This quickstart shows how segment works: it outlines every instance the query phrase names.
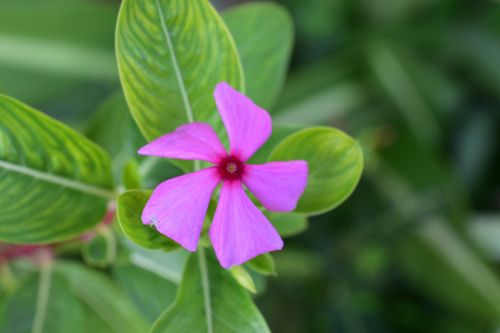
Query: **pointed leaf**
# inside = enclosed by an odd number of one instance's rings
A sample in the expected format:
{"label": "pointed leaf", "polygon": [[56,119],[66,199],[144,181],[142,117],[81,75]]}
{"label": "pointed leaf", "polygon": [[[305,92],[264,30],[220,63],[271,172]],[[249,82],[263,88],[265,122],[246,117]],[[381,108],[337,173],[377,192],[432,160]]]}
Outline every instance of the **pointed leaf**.
{"label": "pointed leaf", "polygon": [[122,84],[129,107],[143,135],[150,140],[172,131],[180,125],[192,121],[208,122],[220,132],[223,127],[215,108],[213,93],[215,86],[218,82],[225,81],[240,90],[244,89],[243,72],[234,42],[222,19],[207,0],[195,0],[187,2],[183,0],[147,0],[143,1],[125,0],[122,4],[117,24],[116,48],[119,71]]}
{"label": "pointed leaf", "polygon": [[152,333],[167,332],[215,332],[219,333],[230,332],[239,332],[243,333],[250,332],[270,332],[262,316],[256,308],[247,292],[237,283],[228,271],[221,268],[214,255],[210,253],[205,254],[201,252],[192,255],[188,261],[175,303],[157,321],[151,331]]}

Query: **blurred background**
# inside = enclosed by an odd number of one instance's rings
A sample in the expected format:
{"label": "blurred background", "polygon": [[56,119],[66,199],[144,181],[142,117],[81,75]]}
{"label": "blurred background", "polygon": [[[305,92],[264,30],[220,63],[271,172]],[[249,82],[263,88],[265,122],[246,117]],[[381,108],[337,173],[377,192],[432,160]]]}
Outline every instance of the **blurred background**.
{"label": "blurred background", "polygon": [[[280,4],[289,9],[295,24],[295,44],[285,88],[274,110],[274,124],[307,126],[324,123],[340,128],[359,140],[365,152],[366,168],[359,187],[345,203],[330,213],[311,218],[307,231],[288,239],[286,250],[275,255],[279,276],[268,279],[255,299],[274,332],[338,332],[357,333],[402,332],[469,333],[500,332],[500,2],[485,0],[280,0]],[[0,0],[0,92],[10,95],[50,114],[94,138],[92,134],[101,104],[120,89],[112,45],[119,0]],[[222,9],[245,1],[212,1],[217,8]]]}

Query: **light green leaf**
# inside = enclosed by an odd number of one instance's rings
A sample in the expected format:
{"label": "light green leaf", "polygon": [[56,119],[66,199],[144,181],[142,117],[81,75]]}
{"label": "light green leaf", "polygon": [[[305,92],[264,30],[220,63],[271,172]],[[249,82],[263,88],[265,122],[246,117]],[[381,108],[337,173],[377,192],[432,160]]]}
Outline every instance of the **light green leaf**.
{"label": "light green leaf", "polygon": [[175,303],[157,321],[151,331],[152,333],[167,332],[207,332],[211,333],[238,332],[254,332],[259,333],[270,332],[263,318],[247,293],[234,279],[229,272],[221,268],[213,254],[205,254],[202,250],[192,255],[188,261]]}
{"label": "light green leaf", "polygon": [[120,195],[117,202],[117,214],[119,223],[122,230],[127,237],[141,246],[152,249],[161,249],[170,251],[179,247],[179,245],[170,239],[158,232],[154,227],[143,224],[141,219],[142,211],[148,200],[151,195],[151,191],[129,190]]}
{"label": "light green leaf", "polygon": [[256,289],[255,284],[252,278],[248,272],[241,266],[233,266],[229,271],[235,280],[243,287],[249,291],[253,293],[256,293]]}
{"label": "light green leaf", "polygon": [[139,165],[135,159],[131,159],[125,164],[122,177],[122,182],[125,188],[128,189],[139,189],[142,187],[141,182],[140,172]]}
{"label": "light green leaf", "polygon": [[271,212],[266,214],[273,225],[282,237],[288,237],[293,236],[302,232],[306,230],[308,226],[308,221],[307,216],[297,213],[292,212],[288,213],[281,213]]}
{"label": "light green leaf", "polygon": [[270,160],[275,161],[300,160],[307,160],[309,169],[308,183],[305,191],[298,203],[296,211],[300,213],[315,214],[325,212],[334,208],[343,202],[354,190],[360,178],[363,167],[363,155],[359,144],[345,133],[337,129],[328,127],[318,127],[305,129],[291,135],[281,142],[271,153]]}
{"label": "light green leaf", "polygon": [[246,265],[255,271],[261,274],[266,275],[276,275],[276,271],[275,264],[274,260],[271,254],[267,253],[264,254],[259,256],[258,256],[251,260],[246,263]]}
{"label": "light green leaf", "polygon": [[46,243],[71,238],[91,228],[98,223],[105,213],[108,200],[113,198],[110,160],[107,154],[96,145],[67,127],[22,103],[6,96],[0,95],[0,185],[0,215],[2,219],[0,226],[0,239],[14,243]]}
{"label": "light green leaf", "polygon": [[222,13],[223,18],[232,34],[236,43],[245,74],[247,93],[257,104],[267,109],[271,109],[281,91],[284,82],[293,44],[293,23],[289,14],[283,7],[272,3],[250,3],[233,7]]}
{"label": "light green leaf", "polygon": [[148,326],[145,320],[120,290],[108,279],[102,274],[88,269],[81,265],[69,262],[60,262],[55,266],[54,270],[63,275],[67,280],[74,294],[96,315],[108,326],[116,333],[126,332],[135,333],[142,333],[147,331]]}
{"label": "light green leaf", "polygon": [[237,89],[243,90],[244,86],[243,72],[234,42],[222,19],[207,0],[194,0],[187,2],[183,0],[147,0],[143,1],[125,0],[122,4],[117,23],[116,48],[118,64],[121,81],[129,107],[142,133],[149,141],[173,130],[182,124],[194,121],[208,122],[222,134],[222,123],[216,110],[213,95],[214,88],[218,82],[225,81]]}

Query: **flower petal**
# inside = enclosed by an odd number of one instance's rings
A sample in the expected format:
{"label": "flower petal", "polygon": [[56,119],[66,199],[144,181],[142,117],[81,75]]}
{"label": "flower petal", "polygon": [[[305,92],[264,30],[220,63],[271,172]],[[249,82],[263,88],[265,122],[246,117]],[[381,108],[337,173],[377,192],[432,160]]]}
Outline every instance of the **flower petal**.
{"label": "flower petal", "polygon": [[277,162],[272,162],[259,165],[246,165],[242,181],[263,205],[267,210],[283,212],[294,210],[300,197],[306,186],[307,182],[308,166],[306,161],[300,161]]}
{"label": "flower petal", "polygon": [[142,155],[148,155],[179,159],[192,160],[202,160],[216,163],[227,154],[224,147],[220,141],[212,127],[208,124],[195,122],[178,127],[175,131],[160,137],[156,139],[139,149],[138,153]]}
{"label": "flower petal", "polygon": [[263,214],[250,200],[244,191],[241,182],[237,181],[225,181],[222,186],[219,200],[214,219],[209,231],[211,241],[219,261],[224,268],[228,268],[235,265],[239,265],[261,254],[276,250],[280,250],[283,246],[283,242],[279,235],[272,225]]}
{"label": "flower petal", "polygon": [[215,167],[209,168],[170,179],[160,184],[154,191],[143,211],[142,216],[142,220],[144,224],[151,224],[155,225],[158,231],[177,242],[185,248],[195,252],[203,224],[212,193],[215,188],[220,181],[220,178]]}
{"label": "flower petal", "polygon": [[236,90],[226,83],[221,81],[216,87],[214,95],[217,106],[230,140],[230,154],[239,157],[243,162],[248,159],[266,142],[270,135],[272,130],[272,124],[270,115],[247,97]]}

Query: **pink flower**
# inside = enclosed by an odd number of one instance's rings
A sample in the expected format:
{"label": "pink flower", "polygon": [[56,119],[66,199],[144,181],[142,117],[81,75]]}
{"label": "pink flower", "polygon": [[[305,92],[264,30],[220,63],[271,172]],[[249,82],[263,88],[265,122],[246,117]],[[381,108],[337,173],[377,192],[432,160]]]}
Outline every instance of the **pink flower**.
{"label": "pink flower", "polygon": [[246,194],[243,185],[270,211],[284,212],[293,210],[307,183],[307,163],[303,161],[273,162],[258,165],[246,164],[247,160],[266,142],[272,132],[271,117],[267,112],[253,103],[250,99],[223,82],[217,85],[214,94],[215,100],[230,140],[230,150],[228,154],[211,126],[205,123],[196,122],[181,126],[174,131],[155,140],[140,149],[138,154],[189,160],[203,160],[214,164],[214,166],[170,179],[160,184],[154,191],[143,211],[142,218],[143,223],[155,225],[158,231],[177,242],[189,251],[195,251],[198,243],[207,209],[213,192],[218,184],[222,182],[220,196],[209,234],[214,249],[220,263],[225,268],[241,264],[263,253],[279,250],[283,247],[283,241],[276,230],[263,214],[252,202]]}

